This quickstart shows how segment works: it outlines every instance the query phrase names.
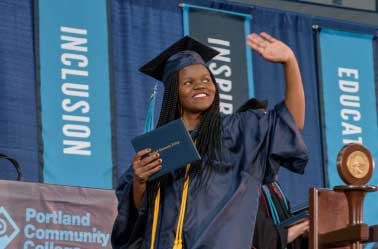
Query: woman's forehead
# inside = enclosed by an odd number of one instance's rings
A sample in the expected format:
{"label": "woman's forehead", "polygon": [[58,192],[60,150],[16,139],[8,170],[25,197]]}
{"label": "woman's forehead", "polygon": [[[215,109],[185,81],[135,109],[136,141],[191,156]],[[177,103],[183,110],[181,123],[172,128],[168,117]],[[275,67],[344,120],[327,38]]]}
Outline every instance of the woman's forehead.
{"label": "woman's forehead", "polygon": [[179,76],[184,77],[184,76],[187,77],[197,76],[208,75],[211,73],[209,71],[204,65],[200,64],[193,64],[195,65],[190,65],[186,67],[185,67],[179,71]]}

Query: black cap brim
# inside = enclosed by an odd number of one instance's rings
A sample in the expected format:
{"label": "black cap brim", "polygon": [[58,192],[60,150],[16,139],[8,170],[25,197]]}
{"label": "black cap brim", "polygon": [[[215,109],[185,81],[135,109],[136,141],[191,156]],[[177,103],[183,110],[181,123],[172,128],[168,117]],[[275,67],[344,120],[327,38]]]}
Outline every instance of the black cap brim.
{"label": "black cap brim", "polygon": [[185,37],[176,42],[172,45],[166,49],[153,59],[141,67],[140,66],[139,71],[156,79],[163,82],[165,66],[168,59],[172,56],[179,52],[187,50],[193,51],[199,54],[202,58],[205,63],[209,61],[214,57],[220,53],[216,50],[194,39],[189,36],[185,36]]}

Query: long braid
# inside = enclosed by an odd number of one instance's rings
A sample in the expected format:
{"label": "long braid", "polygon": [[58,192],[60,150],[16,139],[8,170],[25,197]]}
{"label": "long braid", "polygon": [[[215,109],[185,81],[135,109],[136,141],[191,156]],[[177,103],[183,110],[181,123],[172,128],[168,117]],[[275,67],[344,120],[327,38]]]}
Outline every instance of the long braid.
{"label": "long braid", "polygon": [[180,117],[179,91],[178,88],[178,73],[176,73],[169,77],[167,80],[162,103],[159,120],[157,126],[158,127],[177,119]]}
{"label": "long braid", "polygon": [[210,161],[216,158],[215,152],[221,149],[220,143],[221,139],[221,134],[222,130],[220,114],[219,109],[219,93],[218,89],[214,76],[210,73],[212,80],[214,83],[216,88],[216,92],[214,100],[212,104],[207,111],[203,114],[203,118],[199,128],[198,149],[201,156],[208,155]]}
{"label": "long braid", "polygon": [[[158,128],[163,125],[179,118],[180,116],[179,98],[178,85],[178,73],[174,74],[168,78],[165,87],[159,119],[157,125]],[[162,193],[164,191],[164,187],[169,179],[167,176],[162,176],[157,179],[151,181],[147,186],[148,204],[152,206],[154,201],[155,196],[160,185]],[[164,197],[164,194],[160,195]]]}

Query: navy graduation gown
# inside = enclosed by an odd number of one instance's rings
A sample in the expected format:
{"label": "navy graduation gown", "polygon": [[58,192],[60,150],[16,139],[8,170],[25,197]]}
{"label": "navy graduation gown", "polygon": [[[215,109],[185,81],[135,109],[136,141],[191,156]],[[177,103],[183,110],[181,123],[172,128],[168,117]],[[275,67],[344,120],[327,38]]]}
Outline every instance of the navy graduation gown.
{"label": "navy graduation gown", "polygon": [[[283,102],[266,114],[252,110],[223,117],[222,154],[212,164],[215,170],[206,183],[195,188],[198,178],[190,179],[190,184],[183,230],[184,248],[191,249],[204,249],[208,248],[225,249],[251,249],[261,183],[273,181],[280,165],[286,167],[295,172],[302,173],[308,160],[308,155],[306,147],[291,115]],[[145,197],[140,210],[135,209],[132,198],[132,182],[133,172],[131,168],[124,173],[116,190],[117,197],[119,201],[118,214],[113,227],[112,238],[113,249],[138,248],[149,248],[151,233],[152,215]],[[165,249],[172,248],[175,236],[184,179],[183,175],[174,173],[169,176],[169,182],[163,191],[155,249]],[[206,167],[206,160],[202,160],[202,167]]]}

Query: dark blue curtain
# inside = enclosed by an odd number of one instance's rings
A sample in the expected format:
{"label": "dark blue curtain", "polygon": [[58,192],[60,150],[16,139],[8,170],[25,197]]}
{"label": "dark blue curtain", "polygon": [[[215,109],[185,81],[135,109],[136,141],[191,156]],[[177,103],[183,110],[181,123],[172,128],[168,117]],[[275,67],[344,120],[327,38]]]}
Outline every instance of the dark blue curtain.
{"label": "dark blue curtain", "polygon": [[[33,24],[33,7],[32,0],[24,0],[20,1],[8,0],[2,0],[0,3],[0,152],[16,159],[20,164],[26,180],[39,182],[38,157],[38,141],[37,124],[36,99],[35,94],[36,90],[34,69],[35,69],[34,59]],[[0,161],[0,179],[15,179],[16,175],[10,164],[4,161]]]}

